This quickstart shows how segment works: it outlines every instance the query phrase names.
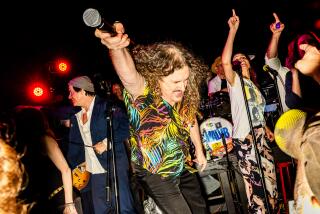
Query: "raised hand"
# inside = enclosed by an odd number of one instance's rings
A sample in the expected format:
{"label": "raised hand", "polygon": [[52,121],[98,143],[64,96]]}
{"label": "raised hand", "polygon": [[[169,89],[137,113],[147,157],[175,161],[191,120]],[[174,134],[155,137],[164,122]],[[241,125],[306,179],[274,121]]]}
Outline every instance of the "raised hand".
{"label": "raised hand", "polygon": [[281,33],[285,27],[286,26],[282,23],[281,22],[279,18],[276,13],[273,13],[274,19],[275,17],[275,23],[274,21],[271,25],[270,23],[270,29],[274,35],[276,33]]}
{"label": "raised hand", "polygon": [[239,26],[240,20],[238,16],[237,16],[235,11],[233,8],[232,11],[233,15],[229,18],[228,23],[230,30],[235,30],[236,32]]}
{"label": "raised hand", "polygon": [[121,49],[127,47],[130,43],[130,39],[127,34],[124,33],[125,31],[123,24],[119,22],[115,22],[113,25],[113,27],[116,33],[116,35],[112,36],[112,34],[107,32],[102,31],[98,29],[96,29],[95,34],[95,36],[101,39],[101,43],[106,46],[107,46],[108,49],[114,49],[112,50]]}

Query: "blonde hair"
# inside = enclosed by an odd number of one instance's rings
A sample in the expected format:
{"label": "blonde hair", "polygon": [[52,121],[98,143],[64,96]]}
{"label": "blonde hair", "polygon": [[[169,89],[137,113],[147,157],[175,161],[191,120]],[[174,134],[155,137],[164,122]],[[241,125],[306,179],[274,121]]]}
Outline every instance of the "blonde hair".
{"label": "blonde hair", "polygon": [[13,214],[26,214],[30,206],[25,204],[17,198],[20,192],[23,187],[23,179],[24,167],[20,161],[20,157],[17,153],[14,148],[9,145],[5,143],[5,141],[0,138],[0,213]]}
{"label": "blonde hair", "polygon": [[221,56],[219,56],[216,58],[215,59],[212,65],[211,66],[211,71],[216,74],[216,67],[219,66],[217,65],[222,63],[222,59]]}

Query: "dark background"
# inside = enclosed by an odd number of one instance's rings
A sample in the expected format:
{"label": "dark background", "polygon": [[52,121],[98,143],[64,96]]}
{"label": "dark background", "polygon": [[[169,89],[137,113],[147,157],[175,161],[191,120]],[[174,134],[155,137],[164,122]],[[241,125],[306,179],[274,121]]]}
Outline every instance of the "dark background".
{"label": "dark background", "polygon": [[[256,71],[261,73],[264,60],[264,56],[271,34],[269,26],[274,20],[271,12],[276,12],[286,27],[280,42],[280,58],[284,59],[288,42],[298,33],[307,30],[313,30],[319,34],[319,29],[315,29],[314,24],[315,20],[320,19],[320,1],[316,0],[258,0],[254,1],[244,0],[228,0],[220,1],[200,0],[170,1],[166,0],[158,1],[132,1],[128,2],[120,0],[114,2],[105,0],[85,1],[56,0],[52,1],[13,1],[6,3],[10,5],[1,8],[2,60],[0,87],[1,93],[1,109],[5,109],[20,105],[31,105],[42,104],[31,100],[28,92],[28,86],[33,82],[45,82],[53,91],[48,102],[54,102],[58,99],[66,98],[67,81],[74,76],[85,74],[91,77],[100,73],[103,79],[113,79],[115,74],[108,58],[107,50],[94,35],[94,29],[86,26],[81,17],[86,8],[96,8],[107,21],[111,23],[116,20],[121,20],[126,27],[126,31],[135,43],[146,43],[170,39],[181,42],[193,50],[195,54],[202,58],[210,65],[221,52],[229,29],[227,21],[232,14],[232,8],[234,8],[241,21],[234,48],[250,54],[256,54],[255,63]],[[69,59],[71,71],[64,76],[53,73],[54,69],[53,64],[59,58]]]}

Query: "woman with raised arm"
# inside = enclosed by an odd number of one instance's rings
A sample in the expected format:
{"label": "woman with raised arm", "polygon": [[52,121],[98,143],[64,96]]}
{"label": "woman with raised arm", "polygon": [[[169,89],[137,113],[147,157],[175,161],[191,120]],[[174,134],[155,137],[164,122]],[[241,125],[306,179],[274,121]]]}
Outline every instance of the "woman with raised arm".
{"label": "woman with raised arm", "polygon": [[280,59],[278,57],[278,50],[279,42],[281,35],[282,31],[284,30],[285,26],[280,20],[277,14],[273,13],[275,20],[271,25],[270,23],[270,31],[272,32],[272,36],[269,43],[265,56],[265,62],[270,68],[278,72],[277,84],[279,91],[280,98],[283,111],[284,112],[288,110],[289,109],[285,102],[286,91],[285,88],[285,77],[288,71],[290,70],[287,68],[282,66]]}
{"label": "woman with raised arm", "polygon": [[[245,54],[241,53],[233,54],[233,48],[234,40],[239,26],[240,20],[233,9],[233,15],[228,19],[229,32],[222,55],[222,63],[228,84],[228,89],[230,97],[233,126],[234,149],[238,159],[238,163],[244,180],[248,202],[248,209],[249,213],[268,213],[268,205],[265,200],[267,200],[272,210],[276,208],[277,199],[278,195],[274,162],[273,156],[268,141],[274,141],[274,135],[267,126],[264,117],[265,100],[254,81],[253,71],[251,67],[249,59]],[[248,102],[250,117],[252,122],[253,130],[251,129],[245,103]],[[240,78],[243,78],[244,86],[246,93],[244,97]],[[253,134],[255,138],[259,157],[255,154],[255,145],[253,139]],[[261,173],[263,171],[266,189],[263,188]],[[239,63],[238,71],[234,70],[232,64]],[[260,171],[259,163],[257,158],[259,158],[262,166]],[[265,191],[268,197],[265,199]],[[245,102],[245,97],[248,99]]]}
{"label": "woman with raised arm", "polygon": [[[53,132],[50,128],[47,118],[43,112],[35,108],[29,108],[18,109],[16,120],[17,149],[23,150],[24,154],[21,160],[25,167],[28,179],[28,183],[25,189],[20,196],[24,200],[30,203],[34,202],[34,205],[30,211],[30,214],[37,213],[49,213],[78,214],[75,204],[73,192],[72,177],[71,170],[56,140]],[[78,198],[76,203],[80,203],[77,207],[81,213],[81,205],[80,198]]]}

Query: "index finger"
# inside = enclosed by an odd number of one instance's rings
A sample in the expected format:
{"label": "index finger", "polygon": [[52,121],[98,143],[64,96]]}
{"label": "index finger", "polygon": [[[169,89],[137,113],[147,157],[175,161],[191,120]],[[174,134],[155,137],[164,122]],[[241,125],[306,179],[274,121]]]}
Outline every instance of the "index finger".
{"label": "index finger", "polygon": [[274,19],[275,17],[275,21],[276,23],[280,22],[280,21],[276,13],[273,13]]}
{"label": "index finger", "polygon": [[236,16],[236,13],[234,9],[232,9],[233,16]]}

